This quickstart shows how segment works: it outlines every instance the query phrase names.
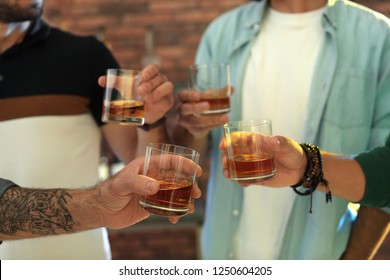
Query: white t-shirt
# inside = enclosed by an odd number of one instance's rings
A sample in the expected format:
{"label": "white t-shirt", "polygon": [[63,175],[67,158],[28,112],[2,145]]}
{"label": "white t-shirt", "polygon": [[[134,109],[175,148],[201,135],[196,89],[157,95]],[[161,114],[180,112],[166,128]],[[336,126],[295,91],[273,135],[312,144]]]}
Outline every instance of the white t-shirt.
{"label": "white t-shirt", "polygon": [[[0,160],[0,177],[9,179],[21,186],[46,189],[53,188],[76,188],[93,186],[99,181],[98,170],[100,146],[100,131],[89,113],[85,114],[64,116],[41,116],[22,118],[0,122],[0,154],[4,160]],[[112,259],[107,231],[104,227],[75,233],[10,241],[4,241],[0,248],[0,259],[5,260],[15,259],[19,260],[24,259],[30,260],[37,259],[85,259],[89,260],[102,259]]]}
{"label": "white t-shirt", "polygon": [[[307,119],[307,107],[313,71],[318,53],[323,40],[324,34],[321,25],[323,9],[298,14],[284,13],[269,9],[264,20],[261,30],[253,45],[246,69],[243,87],[242,118],[246,120],[251,119],[272,119],[273,134],[289,136],[298,141],[304,141],[304,125]],[[236,237],[235,256],[239,259],[277,259],[279,254],[287,223],[296,195],[291,188],[280,188],[276,189],[257,186],[251,186],[244,189],[244,199],[241,219]]]}

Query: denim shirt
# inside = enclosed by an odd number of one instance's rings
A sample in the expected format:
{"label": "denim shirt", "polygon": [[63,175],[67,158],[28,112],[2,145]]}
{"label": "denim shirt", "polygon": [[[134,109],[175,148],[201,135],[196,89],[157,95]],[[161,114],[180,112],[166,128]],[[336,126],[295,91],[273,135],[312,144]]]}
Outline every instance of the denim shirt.
{"label": "denim shirt", "polygon": [[11,181],[1,178],[0,179],[0,198],[1,198],[4,192],[10,187],[16,184]]}
{"label": "denim shirt", "polygon": [[[325,39],[315,66],[310,92],[307,123],[302,124],[305,128],[305,142],[313,143],[330,152],[349,154],[354,154],[384,144],[390,130],[390,24],[386,17],[352,2],[346,1],[329,1],[322,20]],[[346,247],[354,215],[348,210],[348,201],[333,197],[332,204],[325,204],[325,193],[315,192],[313,196],[313,213],[309,214],[310,196],[298,196],[291,212],[280,254],[278,259],[339,259]],[[241,102],[243,77],[253,41],[261,30],[261,24],[268,2],[266,0],[259,2],[250,2],[223,14],[209,25],[201,41],[195,63],[226,62],[230,64],[232,81],[235,91],[232,97],[232,108],[229,114],[230,120],[239,120],[241,116]],[[235,259],[233,251],[234,236],[237,230],[240,217],[243,198],[243,191],[241,187],[225,179],[222,173],[218,144],[223,135],[221,127],[212,131],[211,159],[210,176],[207,191],[205,219],[202,231],[202,257],[206,259]]]}

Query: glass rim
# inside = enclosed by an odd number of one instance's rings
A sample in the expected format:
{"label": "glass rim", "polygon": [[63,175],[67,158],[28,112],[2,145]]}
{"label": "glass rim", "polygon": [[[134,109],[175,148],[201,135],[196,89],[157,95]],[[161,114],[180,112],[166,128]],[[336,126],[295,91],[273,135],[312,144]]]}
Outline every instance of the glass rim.
{"label": "glass rim", "polygon": [[118,68],[108,68],[106,71],[107,76],[108,74],[112,75],[117,74],[134,74],[138,75],[142,72],[139,70],[132,69]]}
{"label": "glass rim", "polygon": [[187,155],[193,155],[197,157],[201,156],[199,155],[201,154],[197,151],[191,148],[175,144],[169,143],[156,142],[152,142],[145,145],[151,149],[161,151],[168,151],[168,153],[175,154],[174,152],[169,149],[170,150],[166,150],[161,147],[165,147],[182,149],[184,151],[188,151],[188,153],[185,152],[182,154]]}
{"label": "glass rim", "polygon": [[188,67],[191,70],[201,69],[210,68],[219,68],[223,67],[230,68],[230,64],[223,62],[217,62],[213,63],[207,63],[193,64]]}
{"label": "glass rim", "polygon": [[223,125],[224,128],[243,127],[249,127],[255,125],[267,125],[267,124],[271,125],[272,123],[270,119],[252,119],[250,120],[244,120],[232,121]]}

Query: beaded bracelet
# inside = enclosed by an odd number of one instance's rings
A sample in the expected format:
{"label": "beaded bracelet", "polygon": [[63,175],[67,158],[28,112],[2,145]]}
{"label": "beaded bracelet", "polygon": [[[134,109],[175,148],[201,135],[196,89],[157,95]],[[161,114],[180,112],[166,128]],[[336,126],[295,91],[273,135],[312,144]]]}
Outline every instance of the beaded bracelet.
{"label": "beaded bracelet", "polygon": [[[310,213],[312,213],[312,195],[320,183],[324,185],[326,189],[326,203],[332,202],[332,195],[329,186],[328,181],[324,177],[322,169],[322,159],[319,147],[311,144],[300,144],[307,158],[307,163],[304,175],[302,180],[298,183],[292,186],[293,190],[299,195],[305,196],[307,195],[311,195],[310,206]],[[305,190],[303,191],[299,188],[304,188]]]}

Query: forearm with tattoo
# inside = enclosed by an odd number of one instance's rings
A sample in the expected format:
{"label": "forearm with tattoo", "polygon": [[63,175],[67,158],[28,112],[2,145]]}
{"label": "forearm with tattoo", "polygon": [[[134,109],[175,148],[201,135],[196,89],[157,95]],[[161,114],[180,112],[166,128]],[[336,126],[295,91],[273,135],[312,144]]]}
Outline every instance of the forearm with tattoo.
{"label": "forearm with tattoo", "polygon": [[72,216],[67,208],[68,200],[73,199],[68,191],[56,189],[48,190],[40,190],[26,189],[15,186],[7,190],[0,199],[0,234],[10,235],[10,236],[18,234],[22,231],[37,236],[41,236],[64,233],[73,231],[74,223]]}

